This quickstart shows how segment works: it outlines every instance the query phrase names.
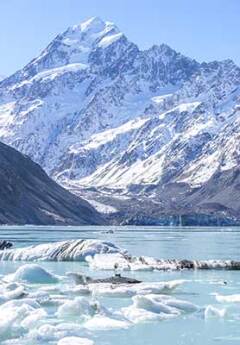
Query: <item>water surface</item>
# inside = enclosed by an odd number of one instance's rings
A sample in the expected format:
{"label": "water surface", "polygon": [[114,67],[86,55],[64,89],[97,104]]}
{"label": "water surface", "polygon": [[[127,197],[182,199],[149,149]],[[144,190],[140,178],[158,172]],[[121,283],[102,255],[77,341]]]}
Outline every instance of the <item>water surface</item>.
{"label": "water surface", "polygon": [[[169,320],[137,323],[126,329],[90,330],[83,329],[80,335],[93,340],[96,345],[157,345],[161,344],[168,345],[187,345],[191,344],[200,345],[205,344],[209,345],[216,344],[236,344],[240,342],[240,303],[225,302],[221,303],[216,300],[215,294],[226,295],[240,294],[240,271],[193,271],[161,272],[137,272],[125,273],[135,278],[148,282],[168,281],[178,279],[183,279],[187,281],[173,293],[176,298],[194,303],[201,309],[196,313],[187,313]],[[7,239],[13,241],[16,247],[20,247],[47,242],[52,242],[70,239],[94,239],[107,240],[128,250],[131,254],[139,256],[144,255],[158,258],[195,259],[203,260],[212,259],[224,259],[240,260],[240,232],[238,228],[201,228],[119,227],[106,228],[102,227],[28,227],[0,227],[1,239]],[[91,271],[86,263],[74,262],[41,262],[40,265],[55,274],[63,276],[69,271],[84,272],[92,276],[109,276],[112,272]],[[132,304],[131,298],[114,298],[98,297],[99,302],[105,307],[117,311]],[[40,337],[29,340],[23,330],[17,344],[41,345],[56,344],[58,340],[53,337],[47,340]],[[11,273],[15,272],[24,262],[0,262],[0,274],[2,278]],[[56,319],[55,315],[56,309],[46,306],[48,316],[42,320],[42,324],[61,324],[62,320]],[[218,310],[223,309],[227,312],[224,317],[204,317],[204,311],[209,304]],[[4,338],[0,338],[3,344],[16,344],[11,336]],[[40,285],[31,286],[32,291],[39,291]],[[106,233],[110,228],[114,233]],[[73,320],[64,320],[70,324]],[[75,297],[68,295],[69,300]]]}

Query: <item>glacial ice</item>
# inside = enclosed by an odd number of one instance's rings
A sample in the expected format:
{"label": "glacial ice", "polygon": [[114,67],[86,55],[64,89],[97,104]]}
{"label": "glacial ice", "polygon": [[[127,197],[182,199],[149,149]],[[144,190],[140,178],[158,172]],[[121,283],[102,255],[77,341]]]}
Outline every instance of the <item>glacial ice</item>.
{"label": "glacial ice", "polygon": [[90,301],[87,299],[83,297],[77,297],[73,300],[71,300],[66,302],[58,308],[57,314],[56,315],[61,318],[62,317],[76,317],[80,319],[84,318],[84,320],[95,315],[96,313],[100,312],[102,308],[101,307],[98,301]]}
{"label": "glacial ice", "polygon": [[102,270],[114,270],[117,263],[118,270],[127,271],[147,271],[160,270],[164,271],[169,270],[196,269],[213,269],[240,270],[240,262],[229,260],[187,260],[165,259],[158,259],[146,256],[133,256],[127,253],[127,251],[120,248],[113,243],[99,240],[92,240],[88,239],[84,240],[80,239],[81,240],[72,240],[60,242],[43,244],[22,248],[14,248],[0,251],[0,261],[74,261],[86,261],[91,269]]}
{"label": "glacial ice", "polygon": [[0,330],[1,340],[8,338],[14,335],[14,334],[18,334],[24,332],[24,320],[30,316],[36,309],[41,307],[37,302],[27,299],[23,299],[21,300],[15,300],[9,301],[5,303],[0,306],[0,316],[1,314],[0,323]]}
{"label": "glacial ice", "polygon": [[98,240],[93,240],[87,239],[85,240],[72,240],[60,242],[43,244],[22,248],[15,248],[7,250],[0,251],[0,260],[17,261],[34,261],[38,260],[45,261],[84,261],[86,257],[90,257],[101,253],[116,253],[121,252],[120,248],[111,243]]}
{"label": "glacial ice", "polygon": [[6,280],[14,282],[21,281],[22,281],[35,284],[49,284],[58,282],[58,278],[40,266],[36,264],[29,264],[21,266],[14,274],[11,274],[5,277]]}
{"label": "glacial ice", "polygon": [[206,319],[211,318],[221,318],[225,317],[226,313],[226,309],[224,308],[219,309],[219,308],[216,307],[211,305],[208,305],[205,309],[204,314],[204,316]]}
{"label": "glacial ice", "polygon": [[[31,263],[19,262],[14,263],[2,262],[0,281],[0,341],[4,345],[30,345],[34,344],[45,345],[67,345],[73,344],[92,345],[102,337],[112,337],[112,333],[120,334],[125,332],[129,333],[148,328],[145,323],[156,322],[156,327],[161,327],[158,322],[170,321],[176,325],[181,324],[183,320],[206,323],[223,321],[231,319],[237,322],[239,296],[236,290],[232,290],[232,280],[227,278],[227,285],[216,286],[221,294],[209,296],[207,288],[205,293],[207,301],[200,298],[198,294],[202,292],[202,287],[196,284],[207,284],[215,289],[215,283],[223,282],[222,272],[214,272],[213,276],[205,278],[205,272],[155,272],[155,269],[172,270],[181,269],[181,260],[160,260],[143,256],[136,257],[108,242],[89,240],[75,240],[22,248],[18,257],[31,259],[35,257],[38,262]],[[131,285],[124,284],[120,285],[102,283],[82,285],[75,284],[67,272],[72,271],[89,275],[93,278],[103,278],[114,275],[113,271],[115,263],[119,264],[118,270],[129,270],[122,275],[146,281],[141,283]],[[234,268],[234,262],[229,260],[190,261],[189,265],[198,268]],[[14,254],[19,249],[13,249],[0,254],[7,259],[13,260]],[[46,262],[46,260],[63,260],[80,261],[85,260],[85,262]],[[109,272],[92,272],[91,269],[109,270]],[[210,305],[209,298],[216,299],[215,304]],[[14,266],[15,273],[11,272]]]}
{"label": "glacial ice", "polygon": [[182,280],[171,280],[173,281],[157,282],[141,283],[137,284],[127,285],[115,286],[111,284],[89,284],[89,288],[92,292],[92,294],[97,296],[112,297],[131,297],[136,295],[159,294],[168,294],[174,291],[178,287],[182,285],[186,281]]}
{"label": "glacial ice", "polygon": [[191,303],[186,301],[179,300],[169,296],[164,295],[162,296],[157,296],[153,294],[143,296],[139,295],[132,297],[133,303],[130,307],[122,308],[123,315],[132,322],[136,323],[157,320],[162,320],[171,318],[179,316],[183,313],[191,313],[197,311],[198,307]]}
{"label": "glacial ice", "polygon": [[25,294],[25,290],[24,286],[14,283],[1,283],[0,286],[0,304],[13,299],[17,299],[24,296]]}
{"label": "glacial ice", "polygon": [[97,254],[94,256],[86,257],[86,261],[87,261],[91,269],[100,270],[114,270],[115,265],[117,264],[119,270],[126,271],[141,271],[164,270],[168,270],[195,269],[217,269],[235,270],[240,269],[240,263],[229,260],[190,260],[160,259],[156,259],[152,257],[143,256],[139,257],[132,256],[128,255],[124,255],[120,250],[118,253],[114,253],[110,255],[101,254]]}
{"label": "glacial ice", "polygon": [[217,295],[215,296],[217,301],[223,303],[240,303],[240,294],[226,295],[215,294]]}

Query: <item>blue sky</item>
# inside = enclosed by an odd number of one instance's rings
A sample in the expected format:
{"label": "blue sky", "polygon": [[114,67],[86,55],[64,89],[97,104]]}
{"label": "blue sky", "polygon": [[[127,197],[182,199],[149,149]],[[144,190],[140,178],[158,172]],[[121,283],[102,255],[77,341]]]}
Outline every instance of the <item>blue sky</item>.
{"label": "blue sky", "polygon": [[240,0],[0,0],[0,74],[8,75],[22,67],[34,57],[59,33],[63,31],[69,26],[80,23],[81,21],[93,16],[98,16],[103,19],[115,22],[128,38],[138,44],[141,49],[147,48],[154,44],[166,43],[177,50],[200,61],[220,60],[230,58],[240,65]]}

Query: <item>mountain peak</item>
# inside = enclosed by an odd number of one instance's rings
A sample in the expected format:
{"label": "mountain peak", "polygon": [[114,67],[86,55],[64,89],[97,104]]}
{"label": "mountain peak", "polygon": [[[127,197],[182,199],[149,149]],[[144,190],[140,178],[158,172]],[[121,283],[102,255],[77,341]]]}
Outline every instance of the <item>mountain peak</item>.
{"label": "mountain peak", "polygon": [[[80,63],[84,65],[85,69],[88,65],[89,54],[98,48],[105,48],[120,39],[123,35],[114,23],[108,21],[104,21],[98,17],[93,17],[89,19],[80,23],[80,24],[69,27],[66,31],[58,35],[42,52],[39,56],[34,59],[27,65],[23,69],[24,73],[19,72],[16,76],[18,81],[19,82],[25,78],[33,77],[40,72],[72,64]],[[14,78],[13,78],[16,83],[15,76]]]}
{"label": "mountain peak", "polygon": [[68,29],[70,31],[76,32],[79,31],[82,33],[86,33],[90,31],[95,33],[103,31],[105,28],[106,24],[101,18],[97,17],[93,17],[84,21],[79,24],[73,26]]}
{"label": "mountain peak", "polygon": [[90,17],[92,18],[88,19],[80,24],[80,26],[82,31],[86,31],[93,28],[95,29],[99,28],[103,28],[105,26],[105,22],[99,17]]}
{"label": "mountain peak", "polygon": [[88,36],[94,35],[98,36],[102,36],[110,32],[118,33],[120,32],[116,25],[114,23],[107,21],[105,21],[98,17],[93,17],[91,18],[86,20],[77,25],[75,25],[71,27],[66,31],[64,35],[80,33],[81,35]]}
{"label": "mountain peak", "polygon": [[63,51],[66,51],[66,47],[72,47],[74,51],[78,50],[85,51],[93,49],[98,46],[98,42],[100,48],[115,41],[123,35],[114,23],[105,21],[98,17],[93,17],[77,25],[70,27],[61,35],[57,37],[57,41],[63,43]]}

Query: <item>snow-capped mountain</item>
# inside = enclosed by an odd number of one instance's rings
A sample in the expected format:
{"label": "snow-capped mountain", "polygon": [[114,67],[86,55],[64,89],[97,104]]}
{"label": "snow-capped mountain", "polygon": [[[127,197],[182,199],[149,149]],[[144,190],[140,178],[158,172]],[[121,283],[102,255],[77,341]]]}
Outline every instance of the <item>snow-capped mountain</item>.
{"label": "snow-capped mountain", "polygon": [[39,164],[57,181],[69,188],[77,190],[86,187],[108,188],[124,192],[137,191],[133,187],[161,186],[171,183],[185,184],[193,188],[199,188],[209,181],[214,174],[234,168],[239,165],[240,117],[240,68],[230,60],[200,63],[181,54],[164,44],[142,51],[123,34],[113,23],[105,22],[98,18],[92,19],[70,28],[56,37],[42,53],[22,69],[0,83],[0,139],[28,155]]}

